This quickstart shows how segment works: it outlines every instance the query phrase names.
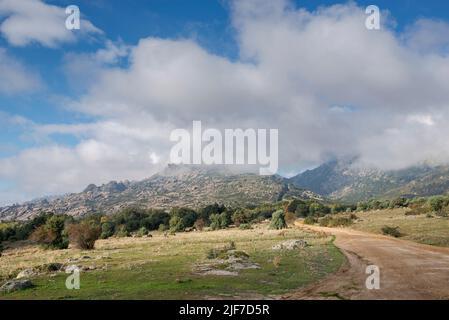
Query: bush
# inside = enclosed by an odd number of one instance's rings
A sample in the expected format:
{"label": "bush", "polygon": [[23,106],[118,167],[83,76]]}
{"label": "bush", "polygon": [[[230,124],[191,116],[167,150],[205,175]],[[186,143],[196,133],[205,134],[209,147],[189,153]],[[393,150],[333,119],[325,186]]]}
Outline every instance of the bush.
{"label": "bush", "polygon": [[205,226],[205,222],[203,218],[198,218],[200,219],[197,219],[194,225],[195,229],[199,231],[202,231],[203,230]]}
{"label": "bush", "polygon": [[4,252],[4,247],[2,243],[0,241],[0,258],[2,255],[3,250]]}
{"label": "bush", "polygon": [[130,235],[130,234],[125,227],[126,226],[121,225],[119,226],[117,227],[119,228],[116,228],[115,236],[118,237],[129,237]]}
{"label": "bush", "polygon": [[304,220],[304,224],[309,225],[313,225],[317,223],[318,221],[319,220],[315,217],[311,216],[307,217]]}
{"label": "bush", "polygon": [[428,203],[430,207],[433,212],[438,212],[442,210],[445,205],[445,198],[442,196],[433,196],[435,197],[431,197],[428,199]]}
{"label": "bush", "polygon": [[216,203],[213,203],[215,204],[205,206],[205,207],[199,210],[198,217],[199,218],[203,219],[205,223],[205,225],[209,225],[210,221],[210,216],[213,214],[220,214],[225,211],[226,211],[226,209],[224,205],[220,205]]}
{"label": "bush", "polygon": [[282,229],[287,228],[287,225],[285,219],[285,215],[283,211],[284,210],[279,210],[274,213],[273,214],[272,219],[270,224],[270,228],[273,229],[279,230]]}
{"label": "bush", "polygon": [[149,231],[147,228],[143,227],[142,227],[137,231],[136,236],[139,237],[144,237],[148,235]]}
{"label": "bush", "polygon": [[166,225],[168,225],[170,219],[170,215],[166,212],[162,210],[149,210],[149,211],[146,217],[141,221],[140,226],[145,228],[150,231],[151,230],[156,230],[161,224]]}
{"label": "bush", "polygon": [[251,224],[247,223],[243,223],[245,224],[240,224],[239,229],[244,230],[248,230],[252,229],[252,228]]}
{"label": "bush", "polygon": [[384,226],[381,230],[384,235],[387,235],[392,236],[396,238],[401,237],[402,234],[400,233],[399,228],[400,227],[396,227]]}
{"label": "bush", "polygon": [[220,216],[219,214],[213,214],[209,216],[210,220],[210,228],[213,230],[217,230],[221,229]]}
{"label": "bush", "polygon": [[30,236],[30,239],[40,244],[45,248],[50,249],[64,249],[68,248],[69,243],[65,229],[66,216],[58,216],[54,215],[47,219],[46,223],[35,230],[33,232]]}
{"label": "bush", "polygon": [[71,224],[67,226],[67,232],[69,237],[70,243],[74,244],[77,248],[85,250],[89,250],[93,249],[96,241],[100,237],[101,231],[100,227],[96,224],[91,221],[83,221],[76,224]]}
{"label": "bush", "polygon": [[299,203],[296,208],[295,212],[298,217],[307,217],[309,214],[309,205],[303,202],[304,203]]}
{"label": "bush", "polygon": [[320,226],[327,227],[328,227],[330,222],[331,218],[330,216],[326,216],[324,217],[319,219],[318,221]]}
{"label": "bush", "polygon": [[100,234],[101,239],[106,239],[114,235],[115,229],[114,223],[107,221],[101,225],[101,236]]}
{"label": "bush", "polygon": [[171,217],[169,221],[170,229],[170,230],[174,232],[183,231],[187,228],[192,227],[197,219],[197,214],[194,210],[187,208],[173,208],[170,213]]}
{"label": "bush", "polygon": [[164,224],[160,224],[158,228],[158,231],[163,232],[168,230],[169,228],[168,226]]}
{"label": "bush", "polygon": [[333,217],[335,218],[331,218],[328,225],[330,227],[337,227],[348,226],[352,224],[353,222],[351,218],[349,217]]}

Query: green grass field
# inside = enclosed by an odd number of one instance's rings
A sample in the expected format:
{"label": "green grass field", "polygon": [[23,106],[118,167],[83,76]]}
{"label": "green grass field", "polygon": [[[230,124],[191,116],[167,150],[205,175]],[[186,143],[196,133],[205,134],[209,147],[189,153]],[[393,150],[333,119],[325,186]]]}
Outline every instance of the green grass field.
{"label": "green grass field", "polygon": [[[76,261],[76,265],[96,267],[96,270],[81,273],[81,288],[77,290],[68,290],[65,286],[66,274],[62,272],[37,276],[31,279],[36,287],[7,294],[0,294],[0,299],[193,299],[216,298],[271,298],[312,283],[339,269],[345,258],[332,242],[332,238],[322,235],[291,228],[283,231],[268,230],[267,224],[262,224],[251,230],[230,229],[219,231],[180,233],[168,238],[156,233],[152,238],[123,238],[99,240],[94,251],[82,251],[74,249],[47,251],[30,244],[22,244],[13,248],[8,248],[0,259],[0,276],[4,281],[15,276],[21,270],[52,262],[68,264],[68,260],[86,256],[90,257]],[[237,249],[244,251],[250,256],[251,261],[260,265],[260,269],[240,270],[238,276],[199,275],[194,271],[197,264],[207,261],[207,253],[209,249],[226,245],[231,240],[235,242]],[[304,239],[310,244],[306,248],[287,251],[273,251],[271,246],[289,239]]]}
{"label": "green grass field", "polygon": [[431,217],[425,214],[417,215],[405,215],[410,209],[404,208],[399,209],[390,209],[365,212],[355,214],[360,218],[350,228],[373,233],[382,233],[381,230],[384,226],[398,227],[402,235],[401,239],[411,240],[420,243],[439,246],[449,247],[449,219],[432,214]]}

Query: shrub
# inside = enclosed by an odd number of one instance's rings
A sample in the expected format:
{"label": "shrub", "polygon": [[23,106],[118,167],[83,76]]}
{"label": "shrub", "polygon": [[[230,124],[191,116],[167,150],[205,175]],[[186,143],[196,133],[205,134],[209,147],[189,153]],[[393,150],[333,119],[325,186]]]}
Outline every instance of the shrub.
{"label": "shrub", "polygon": [[384,235],[387,235],[392,236],[397,238],[402,236],[400,235],[402,235],[399,230],[399,227],[397,227],[384,226],[381,230]]}
{"label": "shrub", "polygon": [[330,225],[330,221],[333,219],[329,216],[326,216],[320,219],[319,220],[319,225],[324,227],[328,227]]}
{"label": "shrub", "polygon": [[2,255],[3,250],[4,252],[4,247],[2,243],[0,241],[0,258]]}
{"label": "shrub", "polygon": [[96,224],[91,221],[83,221],[76,224],[71,224],[67,226],[67,232],[69,237],[70,243],[74,244],[77,248],[85,250],[89,250],[93,249],[96,241],[100,237],[101,231],[100,227]]}
{"label": "shrub", "polygon": [[147,217],[145,217],[141,222],[139,226],[144,227],[148,230],[156,230],[161,224],[166,225],[168,225],[170,219],[170,215],[166,212],[162,210],[149,210]]}
{"label": "shrub", "polygon": [[316,202],[312,203],[311,203],[309,207],[309,215],[322,215],[329,214],[331,210],[330,209],[329,207],[323,205],[323,204]]}
{"label": "shrub", "polygon": [[348,226],[352,224],[353,222],[351,218],[349,217],[334,217],[330,219],[328,226],[331,227],[337,227]]}
{"label": "shrub", "polygon": [[116,228],[115,236],[120,237],[129,237],[130,235],[130,233],[126,230],[125,226],[121,225],[119,226],[117,227],[119,228]]}
{"label": "shrub", "polygon": [[224,205],[220,205],[216,203],[215,203],[211,205],[208,205],[199,210],[198,217],[203,219],[205,223],[205,225],[208,225],[210,222],[210,216],[213,214],[220,214],[225,211],[226,211],[226,209]]}
{"label": "shrub", "polygon": [[317,223],[318,221],[319,220],[315,217],[311,216],[307,217],[304,220],[304,224],[308,225],[312,225]]}
{"label": "shrub", "polygon": [[288,203],[288,205],[286,207],[286,212],[294,213],[296,212],[299,205],[304,205],[305,203],[306,202],[296,199],[295,199]]}
{"label": "shrub", "polygon": [[58,216],[54,215],[47,219],[46,223],[34,230],[30,237],[31,240],[36,242],[40,244],[45,248],[50,249],[64,249],[68,248],[69,242],[65,230],[65,226],[66,216]]}
{"label": "shrub", "polygon": [[277,230],[287,228],[287,225],[285,221],[285,215],[283,211],[284,210],[279,210],[274,213],[273,214],[272,219],[270,224],[270,228],[272,229],[276,229]]}
{"label": "shrub", "polygon": [[174,232],[183,231],[187,228],[192,227],[197,219],[197,214],[194,210],[187,208],[173,208],[170,213],[171,217],[169,221],[170,229],[170,230]]}
{"label": "shrub", "polygon": [[221,229],[220,216],[219,214],[213,214],[209,216],[210,220],[210,228],[213,230],[217,230]]}
{"label": "shrub", "polygon": [[205,226],[205,222],[203,218],[198,218],[200,219],[197,219],[194,225],[195,229],[199,231],[202,231],[203,230]]}
{"label": "shrub", "polygon": [[226,228],[230,225],[231,221],[229,216],[227,212],[223,212],[219,215],[220,227],[221,229],[225,229]]}
{"label": "shrub", "polygon": [[107,221],[101,225],[101,236],[100,234],[101,239],[106,239],[114,235],[115,229],[114,223]]}
{"label": "shrub", "polygon": [[164,224],[160,224],[158,228],[158,231],[163,232],[168,230],[169,228],[168,226]]}
{"label": "shrub", "polygon": [[243,230],[247,230],[252,229],[252,228],[251,224],[247,223],[243,223],[245,224],[240,224],[239,229]]}
{"label": "shrub", "polygon": [[442,196],[433,196],[435,197],[431,197],[428,199],[428,203],[430,207],[433,212],[438,212],[442,210],[445,205],[445,198]]}
{"label": "shrub", "polygon": [[142,227],[137,231],[136,236],[139,237],[144,237],[148,235],[149,231],[146,227]]}

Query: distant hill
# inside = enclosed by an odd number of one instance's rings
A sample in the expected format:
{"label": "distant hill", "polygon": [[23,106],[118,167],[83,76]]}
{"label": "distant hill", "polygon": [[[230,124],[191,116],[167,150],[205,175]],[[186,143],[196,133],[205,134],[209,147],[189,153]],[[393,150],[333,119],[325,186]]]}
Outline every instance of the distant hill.
{"label": "distant hill", "polygon": [[447,193],[449,190],[449,166],[441,166],[421,165],[402,170],[384,171],[376,169],[364,169],[353,165],[353,160],[336,160],[324,164],[312,170],[306,171],[290,179],[292,183],[301,188],[305,188],[327,197],[351,202],[373,198],[392,198],[402,196],[406,197],[438,195]]}
{"label": "distant hill", "polygon": [[256,205],[280,200],[284,198],[293,196],[306,199],[320,197],[312,192],[298,188],[287,179],[277,176],[262,176],[250,173],[241,173],[215,167],[172,166],[162,172],[142,181],[130,182],[110,182],[101,186],[91,185],[87,186],[83,192],[70,194],[49,199],[41,199],[17,205],[0,208],[0,220],[21,220],[30,218],[42,211],[81,216],[91,213],[100,212],[109,214],[130,206],[137,206],[159,208],[169,208],[177,206],[186,206],[197,208],[215,202],[229,206],[237,206]]}

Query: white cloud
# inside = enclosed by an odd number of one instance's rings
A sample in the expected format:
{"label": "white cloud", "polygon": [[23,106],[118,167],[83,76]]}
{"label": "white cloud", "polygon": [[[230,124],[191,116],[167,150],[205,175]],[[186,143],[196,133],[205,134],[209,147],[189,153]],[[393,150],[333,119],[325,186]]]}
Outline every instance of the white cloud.
{"label": "white cloud", "polygon": [[40,0],[0,0],[0,18],[5,17],[0,26],[0,32],[12,46],[25,46],[32,43],[38,43],[47,47],[56,47],[61,44],[76,41],[76,34],[86,35],[93,34],[99,34],[103,32],[93,25],[90,21],[81,19],[81,30],[70,31],[66,29],[65,22],[68,16],[65,12],[65,8],[47,4]]}
{"label": "white cloud", "polygon": [[28,69],[21,63],[9,55],[6,50],[0,47],[0,94],[15,94],[25,92],[32,92],[37,90],[42,87],[42,82],[39,76],[34,72]]}
{"label": "white cloud", "polygon": [[[249,1],[235,1],[232,7],[233,24],[236,28],[241,57],[235,61],[211,54],[193,41],[151,38],[143,39],[134,47],[111,44],[105,50],[94,55],[74,56],[76,62],[94,70],[84,95],[68,106],[74,110],[100,118],[96,124],[36,126],[36,135],[72,134],[82,141],[72,149],[56,146],[24,151],[15,158],[1,160],[0,173],[20,182],[17,188],[31,194],[80,190],[84,184],[104,182],[111,179],[145,178],[166,162],[170,147],[169,131],[177,127],[191,128],[192,120],[201,120],[204,126],[219,128],[279,128],[280,166],[284,171],[310,167],[335,156],[341,157],[359,155],[364,163],[385,168],[401,168],[427,160],[449,161],[448,130],[445,125],[449,118],[449,57],[437,50],[429,50],[429,43],[403,41],[420,37],[410,27],[405,35],[389,29],[388,16],[382,18],[384,24],[379,32],[366,30],[364,9],[352,4],[323,7],[314,12],[296,8],[286,1]],[[125,66],[116,65],[117,59],[129,59]]]}
{"label": "white cloud", "polygon": [[425,19],[423,18],[416,21],[416,23],[409,27],[404,35],[404,39],[407,45],[413,49],[423,53],[436,53],[449,54],[449,25],[446,21]]}

